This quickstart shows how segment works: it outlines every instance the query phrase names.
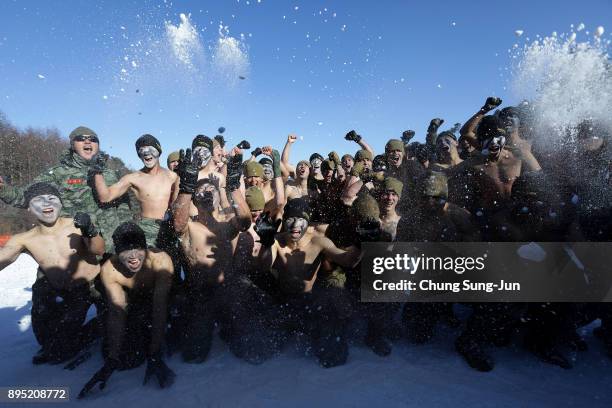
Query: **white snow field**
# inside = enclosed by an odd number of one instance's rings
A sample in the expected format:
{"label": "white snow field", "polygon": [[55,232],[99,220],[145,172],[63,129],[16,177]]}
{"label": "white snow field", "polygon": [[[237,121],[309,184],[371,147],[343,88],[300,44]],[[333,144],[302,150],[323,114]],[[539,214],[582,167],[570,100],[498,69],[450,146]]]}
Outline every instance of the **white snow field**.
{"label": "white snow field", "polygon": [[177,354],[168,359],[167,363],[177,374],[175,383],[170,389],[160,390],[153,381],[143,387],[144,365],[131,371],[114,373],[103,391],[95,390],[86,400],[77,401],[76,396],[83,385],[103,364],[96,345],[93,357],[72,371],[53,365],[33,366],[30,358],[39,349],[29,323],[31,286],[35,278],[36,263],[28,255],[21,255],[17,262],[0,272],[0,387],[33,387],[68,386],[71,393],[69,404],[79,404],[84,407],[231,407],[323,407],[388,407],[392,406],[509,407],[543,406],[558,407],[612,407],[612,360],[603,354],[600,342],[592,336],[590,328],[585,335],[590,347],[588,351],[570,354],[575,360],[573,369],[566,370],[543,363],[520,348],[491,349],[497,365],[490,374],[473,371],[454,351],[452,343],[457,331],[440,330],[433,343],[422,346],[411,345],[402,340],[395,343],[393,353],[387,359],[376,356],[358,340],[353,341],[348,362],[345,366],[329,369],[320,368],[313,356],[304,355],[304,348],[295,344],[287,346],[282,354],[258,366],[253,366],[234,357],[217,337],[207,362],[199,365],[184,364]]}

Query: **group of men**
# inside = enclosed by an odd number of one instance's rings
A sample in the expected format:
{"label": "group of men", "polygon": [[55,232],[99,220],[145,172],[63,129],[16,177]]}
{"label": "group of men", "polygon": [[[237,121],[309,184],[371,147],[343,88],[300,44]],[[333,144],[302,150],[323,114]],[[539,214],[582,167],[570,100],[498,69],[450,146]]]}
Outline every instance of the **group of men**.
{"label": "group of men", "polygon": [[[525,332],[524,345],[543,360],[567,368],[572,366],[561,350],[566,345],[582,349],[587,346],[577,333],[579,327],[598,318],[603,322],[597,332],[612,357],[612,312],[606,305],[489,303],[468,305],[473,311],[464,323],[455,316],[452,303],[359,303],[361,242],[609,240],[612,202],[588,197],[594,186],[609,190],[608,130],[588,121],[581,126],[571,149],[556,156],[540,147],[529,112],[522,106],[496,110],[503,101],[492,96],[463,126],[439,132],[443,119],[432,119],[424,143],[412,142],[413,130],[388,141],[378,156],[362,136],[351,130],[344,138],[360,147],[354,155],[314,154],[292,166],[290,149],[299,138],[290,134],[281,154],[270,146],[256,147],[245,161],[243,152],[251,147],[246,140],[231,148],[222,137],[195,136],[189,149],[167,155],[167,169],[161,166],[162,145],[153,135],[142,135],[134,145],[144,167],[119,178],[107,166],[97,133],[84,126],[70,133],[70,149],[62,159],[25,188],[10,186],[0,178],[0,200],[27,208],[38,219],[35,228],[12,237],[0,251],[0,270],[16,260],[19,254],[27,251],[40,265],[32,293],[32,327],[41,349],[33,358],[34,364],[67,362],[74,368],[84,357],[84,352],[101,336],[104,364],[79,394],[84,397],[98,384],[102,389],[114,371],[133,368],[147,362],[145,381],[154,376],[161,387],[172,385],[175,373],[163,362],[165,353],[180,352],[184,361],[199,364],[207,358],[216,328],[234,355],[257,364],[277,354],[296,332],[308,338],[310,349],[324,368],[345,364],[349,353],[347,330],[357,316],[367,323],[363,342],[382,357],[392,352],[392,341],[404,337],[416,344],[430,341],[438,324],[465,325],[454,345],[470,366],[482,371],[491,371],[494,363],[486,349],[489,344],[506,345],[515,340],[517,329]],[[128,192],[139,202],[140,214],[132,214]],[[87,321],[87,311],[95,304],[96,317]]]}

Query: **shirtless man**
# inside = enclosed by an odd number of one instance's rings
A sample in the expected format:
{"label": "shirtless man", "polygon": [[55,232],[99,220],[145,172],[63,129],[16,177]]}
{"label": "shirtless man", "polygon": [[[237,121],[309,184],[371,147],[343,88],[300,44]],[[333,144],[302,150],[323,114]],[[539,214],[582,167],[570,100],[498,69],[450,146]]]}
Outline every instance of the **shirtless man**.
{"label": "shirtless man", "polygon": [[297,163],[295,172],[295,176],[292,180],[288,181],[285,187],[285,196],[287,200],[295,199],[296,198],[307,197],[309,193],[308,188],[308,181],[310,174],[310,165],[307,161],[303,160]]}
{"label": "shirtless man", "polygon": [[479,123],[476,135],[482,149],[482,155],[474,157],[452,168],[449,172],[449,176],[457,178],[471,190],[472,198],[468,208],[480,215],[479,219],[486,224],[486,220],[505,205],[509,200],[513,181],[522,174],[527,172],[540,170],[538,162],[532,155],[528,144],[514,145],[506,148],[507,130],[504,123],[497,116],[485,116]]}
{"label": "shirtless man", "polygon": [[463,161],[459,156],[458,147],[458,143],[454,134],[449,131],[444,131],[437,136],[435,147],[436,145],[436,161],[431,167],[431,171],[443,171],[459,164]]}
{"label": "shirtless man", "polygon": [[[211,346],[215,320],[219,320],[226,327],[225,313],[230,313],[230,302],[237,299],[231,295],[232,281],[233,254],[239,232],[246,230],[251,222],[250,211],[239,189],[240,183],[242,154],[240,149],[236,147],[232,151],[227,164],[227,188],[231,194],[235,210],[235,214],[221,214],[214,203],[221,192],[210,179],[198,179],[198,166],[192,159],[190,149],[184,154],[177,169],[180,176],[179,195],[173,207],[174,228],[179,237],[187,265],[188,271],[185,282],[190,310],[185,311],[185,330],[182,347],[183,359],[188,362],[202,363],[206,358]],[[199,211],[195,219],[189,217],[189,205],[193,202]],[[234,335],[230,332],[228,336]]]}
{"label": "shirtless man", "polygon": [[113,234],[115,254],[102,265],[101,276],[109,301],[107,332],[103,351],[105,363],[103,367],[88,381],[79,394],[79,398],[86,396],[97,383],[102,390],[113,372],[118,369],[129,369],[137,367],[147,360],[144,384],[155,375],[161,388],[172,385],[175,374],[163,361],[162,346],[165,334],[168,309],[168,297],[174,273],[172,261],[165,252],[147,248],[145,233],[139,226],[132,222],[125,222],[118,227]]}
{"label": "shirtless man", "polygon": [[[418,206],[401,218],[397,228],[397,241],[406,242],[471,242],[478,241],[480,237],[478,229],[470,213],[466,210],[448,201],[448,185],[447,178],[444,173],[432,172],[423,179],[421,192],[417,198]],[[406,303],[403,312],[403,321],[406,327],[409,340],[414,343],[419,344],[429,341],[434,336],[436,323],[444,318],[450,324],[455,326],[456,320],[452,313],[452,305],[445,303]]]}
{"label": "shirtless man", "polygon": [[146,134],[137,139],[135,145],[137,153],[145,166],[140,170],[126,175],[113,185],[107,186],[101,174],[105,167],[105,159],[100,157],[90,171],[94,174],[95,187],[100,201],[104,203],[111,202],[125,193],[129,190],[133,191],[141,207],[141,219],[138,225],[145,231],[148,246],[163,249],[168,246],[171,239],[167,221],[167,210],[178,194],[177,189],[178,177],[175,172],[161,167],[159,163],[159,158],[162,151],[159,141],[151,135]]}
{"label": "shirtless man", "polygon": [[245,186],[250,187],[255,186],[261,189],[264,195],[266,203],[265,210],[275,214],[279,214],[285,201],[285,189],[282,176],[280,154],[270,146],[266,146],[260,149],[262,154],[268,156],[260,160],[259,163],[253,160],[248,161],[245,166]]}
{"label": "shirtless man", "polygon": [[315,286],[317,275],[324,256],[340,265],[352,267],[359,261],[360,251],[354,247],[346,251],[338,248],[329,239],[309,232],[308,225],[310,216],[307,202],[303,199],[294,199],[287,202],[283,216],[283,231],[277,235],[278,222],[273,222],[267,214],[259,217],[256,226],[256,231],[259,236],[262,247],[259,256],[263,270],[270,270],[278,280],[279,286],[290,312],[285,314],[292,329],[304,332],[309,335],[313,343],[313,349],[323,367],[331,367],[344,364],[348,355],[348,346],[345,335],[346,324],[351,313],[350,303],[339,288],[322,288]]}
{"label": "shirtless man", "polygon": [[104,254],[105,244],[97,229],[93,224],[88,214],[79,212],[73,218],[60,218],[62,203],[59,192],[53,185],[41,182],[31,185],[24,193],[24,198],[28,206],[28,211],[36,217],[38,225],[26,232],[14,235],[0,251],[0,271],[15,261],[20,253],[25,252],[30,253],[39,265],[38,273],[39,277],[32,287],[32,327],[37,340],[42,347],[33,360],[33,364],[52,363],[59,363],[73,357],[97,336],[98,317],[84,325],[88,309],[95,302],[99,317],[103,312],[103,300],[93,285],[101,269],[96,257]]}

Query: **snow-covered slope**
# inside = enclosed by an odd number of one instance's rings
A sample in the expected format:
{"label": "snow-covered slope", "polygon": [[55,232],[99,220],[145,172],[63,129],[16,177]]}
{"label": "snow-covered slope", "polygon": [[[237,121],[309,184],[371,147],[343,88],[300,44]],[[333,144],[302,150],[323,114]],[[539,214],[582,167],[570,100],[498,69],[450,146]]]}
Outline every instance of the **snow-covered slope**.
{"label": "snow-covered slope", "polygon": [[[356,340],[350,351],[349,361],[345,366],[331,369],[319,368],[314,357],[304,355],[303,348],[296,344],[290,346],[279,356],[258,366],[252,366],[234,357],[217,338],[209,358],[203,365],[184,364],[176,354],[167,363],[177,374],[176,382],[171,389],[161,390],[153,383],[143,386],[144,366],[127,372],[116,372],[110,379],[105,390],[93,393],[87,400],[77,403],[89,407],[130,407],[235,406],[255,407],[286,406],[384,407],[391,406],[481,406],[508,407],[541,406],[612,407],[612,361],[603,355],[600,343],[593,338],[589,329],[586,334],[591,350],[575,355],[575,367],[569,371],[542,363],[521,349],[492,349],[497,365],[491,373],[479,373],[469,368],[453,350],[452,342],[456,332],[442,330],[431,345],[413,346],[401,341],[395,344],[392,356],[379,358]],[[22,255],[17,262],[0,272],[0,386],[69,386],[72,394],[70,404],[76,404],[76,393],[102,364],[102,358],[97,354],[73,371],[64,370],[61,366],[32,366],[31,358],[38,348],[29,324],[30,289],[35,277],[36,263],[28,256]]]}

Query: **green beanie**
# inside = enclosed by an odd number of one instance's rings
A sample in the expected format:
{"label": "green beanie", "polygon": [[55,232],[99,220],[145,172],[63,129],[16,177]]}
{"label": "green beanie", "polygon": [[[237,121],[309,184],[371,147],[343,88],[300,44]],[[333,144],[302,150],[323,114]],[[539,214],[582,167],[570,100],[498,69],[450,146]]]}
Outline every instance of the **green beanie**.
{"label": "green beanie", "polygon": [[401,198],[402,193],[403,189],[403,183],[397,179],[392,177],[386,177],[383,182],[381,186],[384,192],[385,191],[393,191]]}
{"label": "green beanie", "polygon": [[180,153],[177,151],[170,153],[167,158],[167,166],[169,167],[171,162],[175,161],[179,161],[180,157]]}
{"label": "green beanie", "polygon": [[245,177],[263,177],[263,166],[257,162],[255,161],[248,161],[244,167],[245,175]]}
{"label": "green beanie", "polygon": [[387,142],[387,143],[385,147],[385,151],[387,152],[391,150],[399,150],[403,153],[405,153],[405,149],[404,144],[401,140],[396,139],[392,139]]}
{"label": "green beanie", "polygon": [[355,155],[355,161],[361,161],[365,159],[367,159],[372,160],[373,158],[372,153],[364,149],[360,149],[362,150],[357,151]]}
{"label": "green beanie", "polygon": [[444,199],[448,198],[448,181],[447,177],[444,173],[438,172],[432,172],[424,179],[423,186],[423,195],[429,197],[444,198]]}
{"label": "green beanie", "polygon": [[83,126],[79,126],[73,130],[69,135],[69,139],[71,143],[72,143],[75,137],[78,136],[93,136],[98,137],[98,135],[91,129],[87,127]]}
{"label": "green beanie", "polygon": [[334,162],[330,160],[324,160],[321,165],[321,170],[322,172],[326,172],[330,170],[335,170],[336,168],[336,166]]}
{"label": "green beanie", "polygon": [[245,190],[245,199],[251,211],[260,211],[264,209],[265,205],[265,200],[264,195],[260,188],[256,187],[257,186],[253,186]]}
{"label": "green beanie", "polygon": [[352,210],[354,215],[360,220],[376,220],[380,218],[380,213],[378,205],[376,201],[368,192],[364,194],[359,194],[355,200],[352,205]]}

